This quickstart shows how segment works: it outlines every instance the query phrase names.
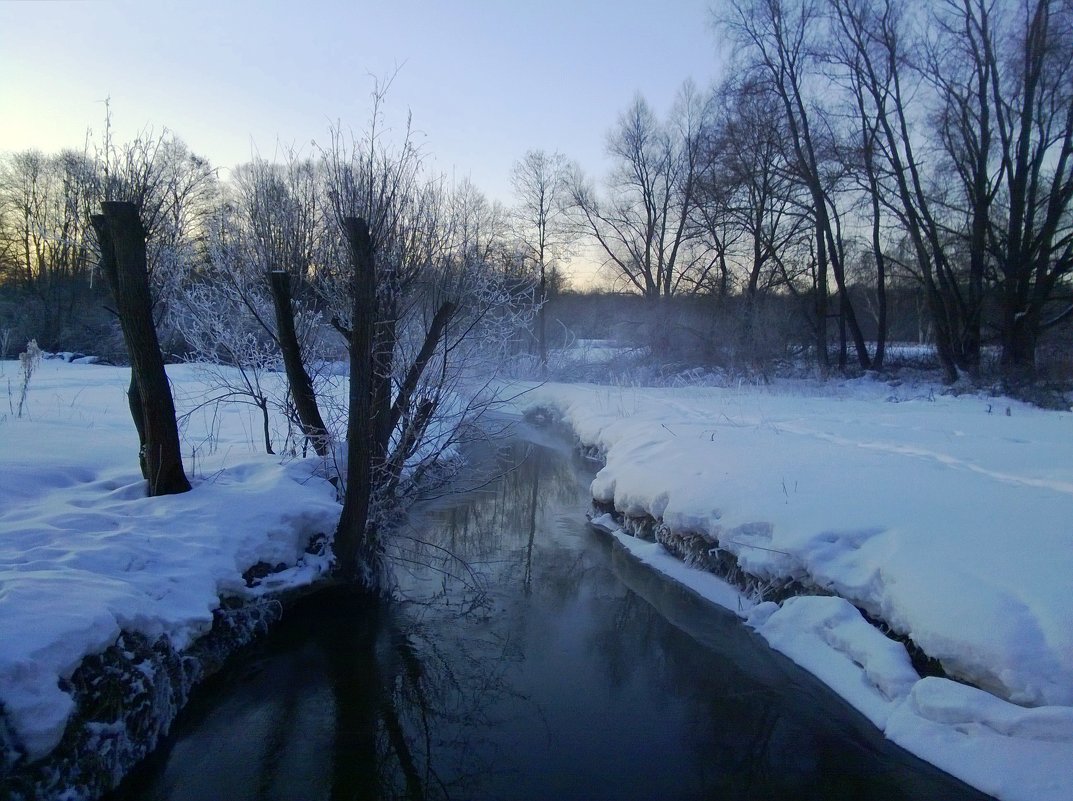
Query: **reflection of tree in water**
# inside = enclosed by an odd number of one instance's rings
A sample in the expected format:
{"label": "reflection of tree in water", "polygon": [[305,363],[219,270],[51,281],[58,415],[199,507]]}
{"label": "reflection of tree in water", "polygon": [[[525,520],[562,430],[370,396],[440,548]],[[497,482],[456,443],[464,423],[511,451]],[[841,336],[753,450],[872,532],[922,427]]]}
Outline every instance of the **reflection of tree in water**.
{"label": "reflection of tree in water", "polygon": [[232,668],[225,684],[191,708],[177,740],[156,758],[159,764],[147,775],[134,777],[112,801],[199,801],[218,797],[228,801],[412,799],[470,798],[481,784],[501,770],[496,718],[491,711],[521,703],[503,676],[517,655],[512,644],[477,625],[458,630],[424,608],[415,610],[326,594],[308,599],[289,611],[285,624],[260,644],[243,665]]}
{"label": "reflection of tree in water", "polygon": [[396,553],[403,555],[400,585],[404,597],[430,599],[491,586],[532,586],[534,555],[541,544],[536,533],[548,527],[547,508],[580,509],[587,500],[577,468],[569,458],[550,457],[546,449],[527,443],[515,443],[497,452],[496,478],[485,487],[470,494],[465,504],[455,503],[440,509],[433,508],[408,521],[396,539]]}
{"label": "reflection of tree in water", "polygon": [[[291,623],[264,643],[263,665],[246,685],[230,724],[242,732],[242,776],[236,776],[232,801],[242,798],[418,799],[462,798],[501,770],[493,709],[514,711],[527,702],[511,689],[503,676],[521,657],[511,631],[485,624],[500,611],[483,594],[488,585],[531,581],[533,557],[548,500],[567,492],[576,505],[579,484],[568,461],[545,459],[543,450],[522,444],[502,453],[503,465],[517,464],[463,505],[455,503],[412,524],[397,547],[403,557],[400,584],[405,601],[384,607],[346,597],[317,596],[287,614]],[[176,792],[166,773],[155,798],[197,797]],[[217,752],[224,766],[231,760],[221,751]],[[228,713],[226,700],[218,711]]]}
{"label": "reflection of tree in water", "polygon": [[427,614],[416,619],[398,611],[379,607],[340,615],[337,630],[324,639],[325,654],[330,660],[330,681],[335,693],[334,764],[331,801],[370,799],[430,799],[465,798],[484,779],[496,773],[496,724],[487,710],[512,693],[501,675],[513,655],[495,636],[444,638],[438,622],[429,622]]}

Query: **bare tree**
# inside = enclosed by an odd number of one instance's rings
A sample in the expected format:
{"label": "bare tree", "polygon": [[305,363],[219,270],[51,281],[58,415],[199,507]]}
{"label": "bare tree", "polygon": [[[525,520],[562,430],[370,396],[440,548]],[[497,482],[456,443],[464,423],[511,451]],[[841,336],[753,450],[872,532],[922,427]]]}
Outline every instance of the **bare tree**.
{"label": "bare tree", "polygon": [[579,171],[572,176],[568,190],[584,231],[596,242],[605,257],[605,264],[613,267],[618,276],[646,298],[655,299],[701,291],[716,261],[710,246],[692,222],[706,152],[705,138],[713,104],[688,81],[681,90],[669,120],[661,124],[644,98],[638,97],[622,115],[608,139],[608,151],[616,163],[607,183],[605,197],[601,199]]}
{"label": "bare tree", "polygon": [[719,246],[721,260],[730,259],[741,268],[740,287],[743,302],[739,347],[755,352],[760,299],[779,286],[795,287],[795,271],[788,264],[801,249],[801,239],[808,234],[809,217],[801,213],[802,202],[800,186],[793,177],[781,108],[770,94],[747,79],[728,81],[720,91],[721,108],[708,143],[711,152],[702,184],[697,214]]}
{"label": "bare tree", "polygon": [[339,576],[371,591],[384,589],[383,559],[389,520],[404,498],[411,497],[486,408],[486,395],[463,380],[474,349],[502,345],[505,331],[519,324],[509,312],[518,303],[502,282],[501,271],[487,260],[489,238],[479,233],[481,216],[465,210],[481,204],[462,186],[467,202],[453,202],[440,179],[424,177],[420,155],[408,132],[393,146],[380,126],[383,88],[377,87],[371,126],[357,142],[333,131],[330,148],[324,155],[329,196],[347,244],[348,270],[325,277],[324,298],[336,300],[335,325],[348,336],[351,370],[344,500],[335,542]]}
{"label": "bare tree", "polygon": [[[911,49],[901,4],[882,0],[878,3],[834,0],[831,5],[841,44],[840,58],[847,67],[861,123],[861,140],[874,149],[866,153],[872,160],[873,197],[894,212],[912,247],[913,264],[902,262],[923,283],[935,329],[938,355],[948,382],[956,380],[959,364],[967,365],[972,359],[963,346],[966,323],[974,316],[976,304],[961,291],[960,278],[945,237],[942,222],[942,204],[937,201],[925,171],[928,162],[917,152],[925,139],[908,102],[921,79],[908,68]],[[873,222],[879,218],[873,205]]]}
{"label": "bare tree", "polygon": [[[991,281],[999,292],[1003,368],[1009,378],[1024,379],[1033,375],[1036,343],[1041,332],[1073,313],[1068,303],[1048,313],[1073,265],[1070,201],[1073,194],[1073,11],[1069,4],[1039,0],[1007,14],[993,0],[947,0],[928,17],[931,39],[911,27],[904,2],[896,0],[830,0],[841,46],[837,52],[854,85],[861,118],[875,120],[868,132],[876,148],[873,196],[896,214],[914,249],[914,270],[924,284],[937,334],[937,348],[948,380],[955,380],[959,369],[975,372],[979,367],[986,292]],[[928,136],[937,146],[942,159],[929,159]],[[921,123],[929,110],[933,127],[928,131]]]}
{"label": "bare tree", "polygon": [[548,276],[559,260],[564,257],[576,236],[568,214],[569,194],[568,184],[569,166],[565,157],[557,152],[550,154],[542,150],[530,150],[512,167],[511,180],[517,201],[513,216],[517,239],[523,250],[526,261],[535,267],[538,278],[538,298],[540,305],[537,322],[537,332],[539,363],[543,374],[547,369],[546,305],[548,300]]}
{"label": "bare tree", "polygon": [[449,194],[449,200],[453,246],[458,252],[469,254],[469,258],[485,263],[500,263],[506,271],[515,256],[508,236],[511,224],[510,211],[497,201],[491,203],[483,192],[467,179],[463,179]]}
{"label": "bare tree", "polygon": [[58,155],[45,155],[35,150],[7,155],[0,163],[0,281],[20,295],[24,322],[31,320],[34,330],[22,333],[38,338],[46,349],[57,349],[87,297],[87,287],[93,275],[95,240],[90,233],[89,219],[95,200],[95,176],[92,162],[81,154],[67,150]]}
{"label": "bare tree", "polygon": [[141,225],[136,204],[122,202],[107,202],[102,205],[103,214],[91,218],[100,245],[101,265],[115,300],[131,362],[132,386],[136,391],[129,393],[132,413],[140,438],[139,460],[151,496],[186,492],[191,488],[183,468],[173,400],[156,334],[146,260],[146,234]]}
{"label": "bare tree", "polygon": [[300,427],[318,455],[327,456],[330,451],[330,436],[317,400],[317,394],[304,357],[299,319],[303,305],[312,302],[312,291],[306,286],[323,251],[324,215],[315,165],[291,153],[283,166],[258,159],[236,171],[237,201],[241,249],[250,263],[246,268],[260,274],[272,300],[273,318],[271,323],[260,316],[252,301],[247,305],[279,347],[287,378],[290,394]]}
{"label": "bare tree", "polygon": [[[995,112],[993,124],[1004,191],[995,194],[992,212],[986,219],[985,237],[996,267],[996,279],[1002,302],[1000,323],[1003,371],[1008,379],[1018,382],[1035,378],[1035,348],[1042,331],[1073,315],[1073,303],[1067,298],[1057,310],[1047,314],[1063,283],[1073,271],[1073,25],[1073,4],[1056,0],[1036,0],[1023,4],[1012,20],[1012,29],[1005,35],[986,24],[988,6],[981,0],[963,0],[961,20],[978,29],[984,69],[989,78]],[[974,200],[989,187],[973,184],[969,197]],[[979,236],[974,218],[973,241]]]}
{"label": "bare tree", "polygon": [[[351,141],[337,130],[332,132],[330,149],[325,155],[328,185],[336,219],[346,238],[350,270],[336,281],[333,295],[350,302],[334,316],[336,327],[347,335],[350,352],[350,380],[344,506],[334,540],[339,573],[344,579],[374,591],[383,589],[383,515],[406,460],[405,454],[430,422],[437,400],[433,398],[416,399],[413,395],[454,311],[454,303],[444,300],[430,320],[418,357],[407,368],[399,362],[400,344],[406,339],[408,319],[418,306],[412,293],[426,268],[438,259],[446,242],[436,216],[437,188],[420,181],[421,158],[408,130],[400,146],[393,148],[386,143],[381,126],[383,101],[388,87],[375,88],[371,124],[361,141]],[[395,436],[396,452],[391,454],[392,439],[400,424],[410,429]]]}
{"label": "bare tree", "polygon": [[191,243],[203,233],[202,227],[212,213],[217,197],[218,185],[216,171],[207,160],[191,152],[183,141],[167,129],[157,133],[148,127],[132,140],[117,146],[112,142],[109,116],[103,143],[95,155],[97,198],[103,202],[130,202],[136,206],[146,234],[148,266],[151,280],[158,293],[173,272],[189,261]]}
{"label": "bare tree", "polygon": [[[871,366],[871,359],[846,286],[845,255],[841,213],[834,196],[834,184],[839,181],[842,165],[830,157],[835,154],[832,139],[835,127],[809,91],[810,84],[816,80],[816,56],[821,50],[824,6],[820,0],[733,0],[731,15],[726,22],[742,47],[755,80],[769,91],[782,107],[796,176],[810,196],[809,210],[814,226],[816,350],[821,371],[828,369],[827,328],[829,292],[828,275],[833,275],[838,291],[840,324],[848,328],[861,367]],[[844,366],[845,345],[840,350],[840,366]]]}

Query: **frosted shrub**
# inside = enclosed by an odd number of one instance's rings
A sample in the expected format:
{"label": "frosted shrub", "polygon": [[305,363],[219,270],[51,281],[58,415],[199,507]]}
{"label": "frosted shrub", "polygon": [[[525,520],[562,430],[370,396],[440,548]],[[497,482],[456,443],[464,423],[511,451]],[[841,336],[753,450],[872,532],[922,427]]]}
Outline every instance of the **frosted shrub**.
{"label": "frosted shrub", "polygon": [[19,355],[20,366],[22,374],[22,380],[19,401],[17,411],[17,417],[21,419],[27,396],[29,384],[33,373],[41,359],[41,352],[34,338],[27,343],[26,351]]}

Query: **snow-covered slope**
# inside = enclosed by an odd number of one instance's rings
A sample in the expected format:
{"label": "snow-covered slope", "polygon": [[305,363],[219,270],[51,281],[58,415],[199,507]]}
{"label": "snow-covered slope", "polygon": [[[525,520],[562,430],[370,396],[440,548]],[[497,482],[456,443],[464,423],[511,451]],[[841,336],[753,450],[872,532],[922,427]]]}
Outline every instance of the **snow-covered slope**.
{"label": "snow-covered slope", "polygon": [[[979,787],[1002,798],[1073,799],[1073,573],[1073,414],[1043,411],[1005,399],[951,396],[864,379],[836,385],[787,384],[776,390],[696,388],[654,389],[543,385],[525,395],[521,408],[552,408],[586,444],[602,450],[607,462],[592,484],[593,497],[628,515],[656,517],[674,532],[703,534],[756,577],[804,581],[837,597],[794,597],[780,606],[737,600],[732,604],[776,647],[826,681],[899,743]],[[941,661],[948,673],[979,687],[970,688],[946,679],[918,679],[903,648],[867,623],[855,606],[882,620]],[[658,561],[657,547],[620,535],[619,539],[648,561]]]}

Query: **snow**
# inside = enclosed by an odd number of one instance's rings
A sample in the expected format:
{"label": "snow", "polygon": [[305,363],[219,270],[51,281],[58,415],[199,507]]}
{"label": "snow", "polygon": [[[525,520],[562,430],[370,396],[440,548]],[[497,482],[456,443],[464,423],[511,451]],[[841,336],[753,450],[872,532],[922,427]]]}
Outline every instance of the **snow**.
{"label": "snow", "polygon": [[754,610],[747,619],[774,648],[786,654],[830,686],[839,688],[843,696],[879,728],[884,727],[890,714],[920,678],[913,667],[903,645],[886,637],[866,622],[854,606],[841,597],[792,597],[779,606],[769,602]]}
{"label": "snow", "polygon": [[[687,577],[696,573],[654,545],[634,540],[629,549],[641,559],[744,617],[770,644],[822,679],[902,746],[985,791],[1007,799],[1073,799],[1073,486],[1073,415],[1039,410],[1006,398],[944,395],[933,387],[863,378],[838,384],[784,383],[770,386],[646,388],[550,384],[527,387],[518,410],[550,409],[571,426],[582,443],[602,451],[607,463],[592,482],[592,496],[631,516],[651,515],[675,532],[701,534],[738,559],[739,566],[764,580],[800,582],[818,594],[759,604]],[[858,608],[912,639],[958,680],[918,677],[903,646],[868,623]]]}
{"label": "snow", "polygon": [[646,542],[618,530],[610,514],[592,518],[590,522],[611,532],[618,542],[623,547],[644,564],[668,576],[702,596],[723,606],[740,612],[753,606],[753,602],[740,594],[732,587],[712,574],[702,571],[689,568],[676,558],[665,551],[659,544]]}
{"label": "snow", "polygon": [[[137,463],[137,438],[125,401],[130,369],[45,359],[32,376],[24,417],[0,416],[0,701],[31,759],[45,755],[57,744],[72,710],[72,699],[60,686],[86,655],[105,650],[123,630],[167,638],[180,650],[209,629],[221,595],[251,597],[269,590],[308,583],[328,569],[327,559],[303,553],[312,534],[333,531],[339,510],[332,487],[317,476],[317,460],[267,456],[260,450],[260,421],[239,405],[210,407],[190,415],[183,432],[184,459],[194,490],[181,495],[147,499]],[[208,390],[195,366],[169,366],[180,413],[190,410]],[[241,573],[259,561],[290,566],[255,589],[247,589]]]}

